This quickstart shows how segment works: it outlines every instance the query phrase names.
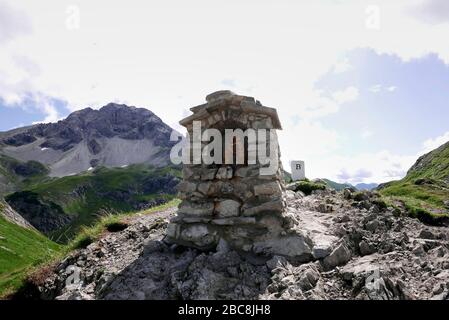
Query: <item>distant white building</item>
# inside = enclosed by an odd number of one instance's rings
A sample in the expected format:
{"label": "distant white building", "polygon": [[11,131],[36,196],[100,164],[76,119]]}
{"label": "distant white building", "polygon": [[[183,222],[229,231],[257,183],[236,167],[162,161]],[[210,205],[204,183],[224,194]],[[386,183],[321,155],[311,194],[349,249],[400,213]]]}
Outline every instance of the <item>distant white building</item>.
{"label": "distant white building", "polygon": [[304,161],[291,161],[291,172],[292,180],[294,181],[301,180],[305,179],[305,165]]}

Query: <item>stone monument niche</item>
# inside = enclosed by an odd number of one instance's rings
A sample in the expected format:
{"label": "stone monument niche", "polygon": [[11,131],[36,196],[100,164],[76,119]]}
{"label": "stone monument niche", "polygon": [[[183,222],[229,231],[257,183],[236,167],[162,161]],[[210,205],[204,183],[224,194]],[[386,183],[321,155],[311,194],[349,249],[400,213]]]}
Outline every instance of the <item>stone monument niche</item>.
{"label": "stone monument niche", "polygon": [[[261,175],[260,169],[269,164],[261,164],[258,158],[255,164],[248,163],[247,151],[252,148],[256,148],[257,143],[250,144],[244,139],[245,160],[243,164],[235,164],[235,152],[240,146],[241,140],[234,140],[232,146],[234,153],[234,160],[232,164],[225,164],[225,129],[267,129],[280,130],[281,126],[276,110],[265,106],[251,97],[237,95],[229,91],[219,91],[206,96],[207,103],[191,108],[193,114],[179,122],[187,129],[192,140],[193,121],[201,121],[202,130],[213,128],[222,132],[223,148],[223,160],[221,164],[183,164],[183,181],[178,185],[179,196],[182,200],[176,215],[170,222],[167,229],[167,241],[202,250],[213,250],[219,245],[244,253],[249,253],[261,256],[281,255],[299,260],[307,260],[310,251],[304,238],[292,229],[294,222],[285,211],[286,204],[283,198],[284,182],[276,133],[272,135],[277,152],[275,160],[278,165],[276,171],[268,175]],[[267,139],[267,154],[270,149],[270,139]],[[204,141],[203,147],[210,142]]]}

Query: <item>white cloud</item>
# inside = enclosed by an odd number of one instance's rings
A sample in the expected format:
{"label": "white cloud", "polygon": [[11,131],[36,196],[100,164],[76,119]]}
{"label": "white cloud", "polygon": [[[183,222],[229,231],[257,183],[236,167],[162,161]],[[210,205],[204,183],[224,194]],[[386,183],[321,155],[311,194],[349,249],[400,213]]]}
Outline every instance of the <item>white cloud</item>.
{"label": "white cloud", "polygon": [[345,89],[333,92],[329,97],[322,90],[313,90],[306,96],[301,96],[295,109],[292,109],[285,117],[286,119],[294,117],[294,118],[299,117],[299,119],[317,119],[335,113],[337,113],[344,104],[355,101],[359,96],[359,90],[352,86],[345,88]]}
{"label": "white cloud", "polygon": [[381,91],[382,87],[382,85],[378,84],[374,85],[369,88],[369,92],[370,91],[374,93],[377,93]]}
{"label": "white cloud", "polygon": [[392,92],[396,91],[397,89],[397,87],[395,86],[391,86],[387,88],[387,91]]}
{"label": "white cloud", "polygon": [[433,24],[438,24],[445,23],[449,22],[449,2],[446,0],[424,0],[417,5],[409,7],[408,10],[411,14],[415,16],[419,19],[426,23]]}
{"label": "white cloud", "polygon": [[[305,156],[306,164],[306,175],[310,178],[327,178],[339,182],[348,182],[353,184],[362,183],[380,183],[402,179],[410,168],[416,161],[421,156],[437,148],[443,144],[449,141],[449,131],[438,137],[428,139],[422,143],[422,148],[415,154],[404,155],[396,154],[387,150],[371,153],[366,153],[346,155],[337,155],[333,152],[338,148],[338,141],[336,138],[331,146],[335,147],[327,154],[324,150],[319,154]],[[289,161],[303,159],[299,157],[294,157],[282,162],[287,165]],[[310,144],[321,143],[320,139],[313,139]],[[324,148],[329,148],[329,146],[324,146]],[[285,167],[289,170],[291,168]]]}
{"label": "white cloud", "polygon": [[55,122],[61,119],[56,107],[52,102],[50,98],[40,95],[34,97],[34,103],[36,103],[37,108],[43,113],[45,114],[45,118],[41,121],[33,123],[33,124],[40,123],[44,123]]}
{"label": "white cloud", "polygon": [[10,6],[5,2],[0,2],[0,45],[1,45],[12,40],[18,36],[31,32],[31,26],[30,21],[25,13]]}
{"label": "white cloud", "polygon": [[352,67],[348,58],[344,58],[336,63],[333,67],[333,72],[337,74],[343,73],[351,69]]}
{"label": "white cloud", "polygon": [[339,138],[337,133],[333,130],[327,128],[317,121],[303,120],[298,123],[299,124],[287,126],[281,131],[279,133],[280,144],[284,155],[288,158],[292,157],[292,161],[294,157],[316,156],[320,156],[334,152],[338,148],[339,142],[338,143]]}
{"label": "white cloud", "polygon": [[234,79],[228,78],[221,80],[221,84],[226,87],[230,87],[232,88],[236,87],[236,83]]}
{"label": "white cloud", "polygon": [[376,93],[380,93],[378,92],[384,91],[393,92],[397,90],[397,87],[395,86],[388,86],[388,87],[381,84],[377,84],[372,86],[368,89],[370,92]]}
{"label": "white cloud", "polygon": [[433,138],[431,138],[427,140],[423,143],[423,150],[422,154],[427,153],[435,149],[448,142],[449,140],[449,131],[447,132],[446,132],[442,135],[432,139]]}
{"label": "white cloud", "polygon": [[307,105],[303,105],[298,108],[297,113],[301,119],[305,119],[318,118],[334,113],[338,112],[339,106],[333,99],[326,97],[322,96],[320,92],[315,92],[315,96],[310,100]]}
{"label": "white cloud", "polygon": [[367,139],[373,136],[374,134],[370,129],[366,128],[364,128],[361,133],[361,137],[364,139]]}
{"label": "white cloud", "polygon": [[[253,15],[254,4],[232,0],[222,5],[203,0],[193,0],[194,4],[181,1],[176,2],[177,11],[172,10],[174,3],[132,2],[127,5],[105,1],[77,1],[81,19],[79,30],[66,29],[67,7],[73,3],[63,0],[56,3],[46,0],[37,1],[25,0],[10,4],[27,12],[32,21],[34,36],[17,39],[10,46],[15,55],[26,56],[33,52],[33,59],[42,71],[40,76],[33,79],[36,90],[67,99],[73,110],[93,104],[103,105],[118,98],[125,99],[138,106],[147,106],[169,123],[178,121],[181,115],[180,108],[201,103],[204,96],[212,91],[223,88],[223,76],[232,75],[235,92],[253,95],[279,108],[290,109],[284,112],[289,115],[309,112],[316,114],[334,112],[338,107],[326,98],[315,98],[314,83],[325,71],[344,72],[351,67],[343,54],[353,48],[370,47],[379,52],[395,53],[406,60],[429,51],[437,52],[449,62],[449,49],[443,40],[448,30],[430,28],[415,19],[403,10],[411,1],[400,0],[379,5],[382,12],[380,30],[375,32],[365,28],[366,10],[371,1],[350,1],[331,4],[327,1],[294,2],[283,0],[275,3],[261,2],[257,4],[258,15]],[[130,36],[141,34],[145,29],[145,37]],[[233,23],[229,24],[228,16],[233,16]],[[401,46],[397,46],[397,38],[401,38]],[[311,107],[316,101],[321,107]],[[209,14],[218,11],[220,16]],[[274,23],[266,24],[267,18]],[[273,9],[278,14],[273,18]]]}
{"label": "white cloud", "polygon": [[28,76],[33,77],[39,76],[41,74],[41,70],[38,64],[28,57],[19,55],[16,55],[12,56],[12,61],[19,70],[22,71],[26,72]]}
{"label": "white cloud", "polygon": [[369,153],[343,156],[339,155],[332,155],[328,157],[317,158],[311,163],[306,163],[310,169],[306,174],[310,177],[323,177],[340,182],[347,182],[355,184],[363,182],[368,183],[373,182],[380,183],[403,178],[407,171],[417,159],[416,155],[408,156],[395,155],[386,150],[373,153]]}
{"label": "white cloud", "polygon": [[342,104],[355,101],[359,97],[359,93],[358,89],[352,86],[340,91],[335,92],[331,95],[337,104]]}
{"label": "white cloud", "polygon": [[[46,117],[39,122],[53,122],[59,120],[60,116],[56,108],[53,103],[53,98],[41,92],[36,89],[32,80],[38,73],[38,69],[34,69],[33,62],[27,58],[23,61],[27,62],[26,68],[22,65],[16,66],[12,64],[10,69],[11,71],[17,79],[13,79],[0,69],[0,99],[3,103],[4,106],[12,108],[17,107],[24,109],[34,108],[44,114]],[[24,71],[22,76],[20,70]],[[19,57],[17,61],[22,61]]]}

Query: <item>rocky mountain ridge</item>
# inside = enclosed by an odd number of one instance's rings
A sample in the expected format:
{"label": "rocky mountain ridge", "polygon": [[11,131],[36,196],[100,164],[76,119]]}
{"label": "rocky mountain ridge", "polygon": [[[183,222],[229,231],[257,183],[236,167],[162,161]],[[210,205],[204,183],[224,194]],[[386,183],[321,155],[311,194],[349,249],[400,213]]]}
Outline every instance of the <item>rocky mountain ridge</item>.
{"label": "rocky mountain ridge", "polygon": [[88,108],[74,112],[65,119],[55,123],[39,124],[6,132],[0,133],[0,153],[21,161],[37,161],[49,167],[51,176],[59,177],[79,173],[98,166],[118,167],[138,163],[142,163],[162,166],[169,163],[169,149],[175,143],[170,141],[170,135],[173,130],[158,117],[148,109],[131,107],[121,104],[110,103],[98,110]]}

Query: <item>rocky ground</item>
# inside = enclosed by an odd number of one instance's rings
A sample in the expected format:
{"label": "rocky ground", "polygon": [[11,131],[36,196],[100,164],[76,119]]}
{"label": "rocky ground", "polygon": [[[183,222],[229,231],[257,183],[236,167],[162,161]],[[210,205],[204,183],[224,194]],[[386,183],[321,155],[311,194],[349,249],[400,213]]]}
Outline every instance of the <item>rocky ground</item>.
{"label": "rocky ground", "polygon": [[275,257],[269,260],[242,255],[229,249],[222,241],[215,250],[207,253],[168,244],[163,241],[168,219],[175,214],[175,208],[150,215],[139,215],[132,218],[126,230],[107,234],[100,240],[79,251],[74,252],[35,284],[34,298],[49,299],[439,299],[449,299],[449,226],[426,226],[417,220],[406,217],[397,210],[386,207],[375,194],[367,192],[354,194],[347,190],[340,192],[324,190],[305,197],[301,192],[287,191],[288,213],[295,222],[295,228],[306,236],[310,249],[310,261],[299,265],[292,264],[282,257]]}

